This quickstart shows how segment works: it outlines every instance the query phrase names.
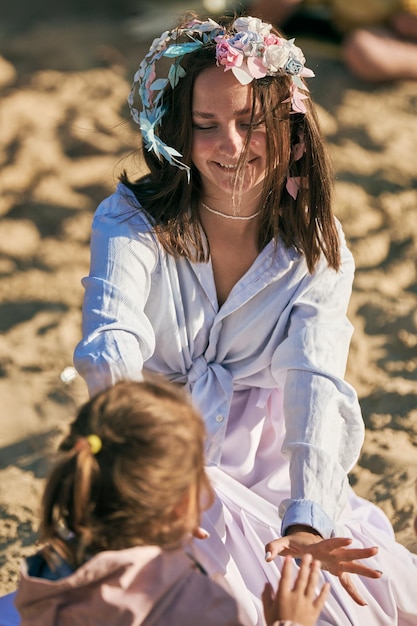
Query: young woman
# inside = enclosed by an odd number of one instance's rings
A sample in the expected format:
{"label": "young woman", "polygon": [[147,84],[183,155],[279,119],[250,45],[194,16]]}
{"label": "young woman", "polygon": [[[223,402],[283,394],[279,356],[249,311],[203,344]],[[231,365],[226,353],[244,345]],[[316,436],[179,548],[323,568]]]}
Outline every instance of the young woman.
{"label": "young woman", "polygon": [[[332,176],[323,138],[305,80],[312,76],[300,49],[259,19],[248,17],[219,23],[191,18],[154,41],[137,72],[129,99],[133,117],[140,125],[149,174],[134,182],[124,175],[115,193],[99,206],[93,222],[90,275],[84,279],[83,337],[75,352],[75,365],[93,393],[124,378],[140,380],[147,371],[158,372],[186,387],[205,419],[207,432],[206,459],[217,499],[203,519],[211,539],[195,543],[196,553],[210,574],[222,573],[254,624],[264,624],[260,595],[266,580],[276,587],[283,559],[270,560],[278,554],[297,557],[311,551],[323,561],[323,577],[331,582],[332,592],[318,624],[384,626],[417,624],[417,602],[411,582],[417,573],[416,558],[395,542],[392,528],[382,512],[354,495],[346,476],[357,460],[363,440],[363,422],[356,394],[343,378],[352,328],[346,317],[354,270],[353,260],[331,208]],[[137,89],[143,106],[140,114],[136,108]]]}

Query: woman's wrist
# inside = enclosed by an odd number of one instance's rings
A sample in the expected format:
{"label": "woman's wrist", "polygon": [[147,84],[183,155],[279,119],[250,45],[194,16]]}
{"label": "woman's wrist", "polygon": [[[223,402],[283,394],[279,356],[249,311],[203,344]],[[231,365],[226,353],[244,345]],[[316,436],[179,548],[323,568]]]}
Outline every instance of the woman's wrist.
{"label": "woman's wrist", "polygon": [[287,528],[285,532],[285,535],[292,535],[301,532],[306,532],[321,537],[320,533],[315,529],[314,528],[307,525],[299,524],[295,524],[288,527]]}

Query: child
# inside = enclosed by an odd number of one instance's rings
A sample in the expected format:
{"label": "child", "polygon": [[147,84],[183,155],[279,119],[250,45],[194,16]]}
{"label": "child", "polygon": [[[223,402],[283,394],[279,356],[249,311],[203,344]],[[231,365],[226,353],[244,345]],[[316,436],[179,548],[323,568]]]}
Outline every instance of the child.
{"label": "child", "polygon": [[[210,579],[187,552],[187,537],[198,527],[202,501],[206,507],[212,502],[213,494],[204,469],[203,447],[205,432],[202,420],[180,389],[158,380],[151,382],[122,382],[99,394],[83,406],[60,447],[62,454],[52,472],[45,489],[41,522],[41,538],[46,546],[24,564],[16,604],[22,618],[21,626],[129,625],[238,626],[245,618],[239,617],[237,603],[220,585]],[[265,589],[264,600],[268,624],[275,622],[280,609],[285,619],[295,615],[304,626],[314,626],[329,591],[325,586],[314,600],[320,564],[307,556],[302,564],[296,584],[292,590],[290,561],[284,566],[282,591],[274,600],[269,589]]]}

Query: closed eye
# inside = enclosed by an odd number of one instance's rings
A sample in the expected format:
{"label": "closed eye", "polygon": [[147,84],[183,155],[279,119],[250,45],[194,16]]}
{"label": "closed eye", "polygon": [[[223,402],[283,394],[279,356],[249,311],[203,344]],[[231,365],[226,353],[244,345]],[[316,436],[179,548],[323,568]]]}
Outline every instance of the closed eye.
{"label": "closed eye", "polygon": [[242,125],[248,128],[257,129],[262,127],[265,126],[265,122],[264,119],[260,119],[262,120],[254,121],[253,122],[244,124]]}

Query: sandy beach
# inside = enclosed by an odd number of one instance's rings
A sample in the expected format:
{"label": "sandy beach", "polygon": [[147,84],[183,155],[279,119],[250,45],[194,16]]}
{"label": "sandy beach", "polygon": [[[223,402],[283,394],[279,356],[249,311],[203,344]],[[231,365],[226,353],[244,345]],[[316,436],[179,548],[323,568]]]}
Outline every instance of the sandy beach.
{"label": "sandy beach", "polygon": [[[97,204],[113,190],[122,167],[134,168],[139,136],[129,118],[126,100],[132,76],[151,39],[162,30],[157,17],[150,13],[147,20],[64,19],[33,22],[23,30],[2,28],[0,54],[0,394],[2,418],[0,424],[0,595],[16,587],[20,560],[35,549],[40,494],[51,458],[63,430],[87,395],[83,381],[71,370],[73,349],[81,335],[82,277],[88,273],[90,223]],[[337,44],[305,38],[298,40],[316,77],[310,84],[329,144],[336,171],[335,213],[342,222],[358,268],[349,312],[354,332],[346,377],[358,391],[366,427],[366,440],[358,463],[350,479],[357,493],[379,505],[391,519],[399,541],[417,553],[417,543],[410,523],[416,510],[417,446],[417,83],[403,82],[392,85],[370,86],[357,81],[344,69]]]}

